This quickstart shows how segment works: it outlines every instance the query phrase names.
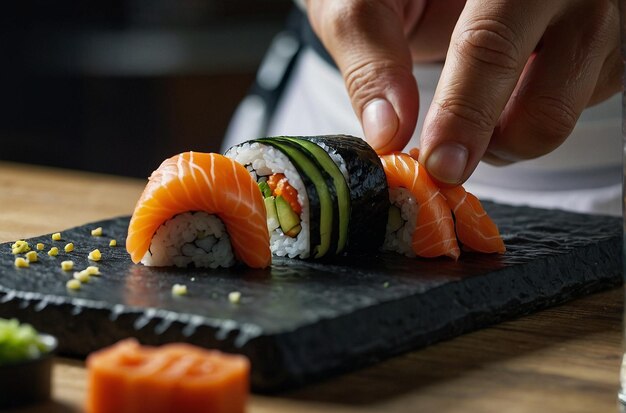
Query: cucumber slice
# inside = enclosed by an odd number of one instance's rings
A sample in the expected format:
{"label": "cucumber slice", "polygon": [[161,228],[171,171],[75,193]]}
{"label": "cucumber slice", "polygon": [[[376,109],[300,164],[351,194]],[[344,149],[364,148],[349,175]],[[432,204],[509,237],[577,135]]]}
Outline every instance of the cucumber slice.
{"label": "cucumber slice", "polygon": [[[333,201],[324,177],[314,162],[296,146],[290,143],[271,138],[263,138],[255,140],[263,144],[274,146],[286,155],[294,165],[304,180],[304,175],[308,178],[316,192],[320,208],[319,221],[319,244],[314,246],[312,233],[310,234],[311,244],[311,254],[316,258],[322,257],[327,253],[330,248],[331,243],[333,220]],[[310,187],[306,189],[309,197],[309,210],[313,211],[314,194]],[[312,215],[309,221],[312,232],[314,225],[314,219]]]}
{"label": "cucumber slice", "polygon": [[264,199],[265,206],[267,215],[267,222],[268,230],[271,232],[280,226],[279,218],[278,217],[277,210],[275,202],[276,202],[274,197],[271,196]]}
{"label": "cucumber slice", "polygon": [[279,223],[282,230],[286,235],[293,236],[289,234],[290,230],[294,229],[295,227],[300,225],[300,219],[298,215],[293,211],[289,203],[281,196],[277,196],[275,200],[275,206],[277,213]]}
{"label": "cucumber slice", "polygon": [[348,185],[341,171],[326,151],[316,144],[307,140],[290,137],[278,137],[277,139],[289,141],[302,147],[316,160],[323,169],[332,179],[336,193],[338,212],[338,239],[335,253],[339,254],[343,251],[347,244],[348,236],[350,213],[350,194]]}
{"label": "cucumber slice", "polygon": [[259,181],[258,184],[260,190],[264,198],[267,198],[271,196],[272,194],[271,188],[270,188],[268,183],[265,181]]}

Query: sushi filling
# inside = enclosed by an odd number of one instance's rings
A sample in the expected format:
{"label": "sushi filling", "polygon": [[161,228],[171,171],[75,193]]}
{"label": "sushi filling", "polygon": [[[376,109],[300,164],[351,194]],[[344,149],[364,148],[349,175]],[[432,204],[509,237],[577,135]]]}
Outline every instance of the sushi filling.
{"label": "sushi filling", "polygon": [[[231,148],[225,155],[246,166],[251,175],[260,185],[260,189],[263,194],[268,215],[267,223],[270,234],[270,249],[274,255],[307,258],[310,250],[309,229],[309,203],[305,186],[296,169],[287,157],[279,150],[268,145],[263,145],[255,142],[245,144]],[[283,188],[292,188],[293,192],[289,195],[281,193],[280,200],[275,191],[268,182],[274,176],[276,186],[285,176]],[[289,224],[281,225],[281,216],[292,215],[288,218]],[[263,183],[267,185],[265,191]]]}
{"label": "sushi filling", "polygon": [[416,257],[412,247],[412,237],[416,227],[416,222],[418,206],[415,199],[409,190],[402,188],[389,188],[390,201],[392,205],[390,209],[389,218],[387,223],[385,239],[382,249],[386,251],[390,251],[399,253],[409,257]]}
{"label": "sushi filling", "polygon": [[187,212],[175,216],[159,227],[153,237],[149,248],[141,262],[148,266],[169,266],[186,267],[192,265],[198,268],[206,268],[229,267],[234,265],[235,261],[229,236],[223,223],[217,216],[202,212]]}

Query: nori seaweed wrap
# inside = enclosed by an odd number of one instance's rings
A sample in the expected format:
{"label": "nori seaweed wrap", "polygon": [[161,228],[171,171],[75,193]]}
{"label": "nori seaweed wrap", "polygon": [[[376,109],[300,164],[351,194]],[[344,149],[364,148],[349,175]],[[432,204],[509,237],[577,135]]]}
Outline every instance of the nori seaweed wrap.
{"label": "nori seaweed wrap", "polygon": [[228,149],[226,155],[245,165],[257,182],[264,195],[268,217],[268,225],[271,235],[271,248],[274,255],[305,258],[321,258],[349,252],[366,252],[378,250],[384,242],[385,230],[389,208],[387,181],[380,161],[373,149],[361,139],[345,135],[329,135],[325,136],[283,136],[255,139]]}

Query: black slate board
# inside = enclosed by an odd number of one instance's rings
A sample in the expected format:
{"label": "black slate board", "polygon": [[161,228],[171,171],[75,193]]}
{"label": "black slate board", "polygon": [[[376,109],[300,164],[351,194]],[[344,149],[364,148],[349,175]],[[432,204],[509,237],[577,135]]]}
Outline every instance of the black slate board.
{"label": "black slate board", "polygon": [[[0,245],[0,317],[16,317],[60,338],[60,352],[78,357],[130,335],[149,345],[180,340],[248,355],[253,365],[252,381],[255,391],[270,391],[298,385],[326,376],[352,369],[401,352],[426,345],[621,283],[621,219],[485,203],[486,208],[499,226],[508,249],[504,256],[463,253],[459,261],[411,259],[389,254],[346,257],[323,263],[276,259],[270,270],[252,270],[241,267],[217,270],[190,270],[150,268],[132,264],[123,246],[129,217],[98,222],[62,232],[64,241],[52,242],[49,235],[29,239],[32,246],[37,242],[62,246],[69,240],[77,246],[73,252],[52,258],[40,253],[41,261],[26,269],[15,269],[9,244]],[[79,269],[87,266],[87,253],[98,246],[104,254],[99,265],[103,274],[76,292],[66,290],[65,283],[72,274],[61,271],[59,262],[70,257]],[[170,288],[175,282],[188,285],[189,296],[173,298]],[[228,302],[228,293],[235,290],[243,293],[239,305]],[[89,230],[100,225],[105,229],[103,238],[92,237]],[[108,248],[109,238],[117,238],[119,247]]]}

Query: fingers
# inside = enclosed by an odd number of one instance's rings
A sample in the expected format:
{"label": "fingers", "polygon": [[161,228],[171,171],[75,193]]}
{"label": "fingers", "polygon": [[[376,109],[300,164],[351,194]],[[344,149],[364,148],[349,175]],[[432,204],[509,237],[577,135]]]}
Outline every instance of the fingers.
{"label": "fingers", "polygon": [[546,28],[558,10],[561,0],[544,1],[540,0],[468,0],[453,33],[444,68],[433,101],[426,118],[421,138],[420,162],[425,165],[433,177],[444,184],[459,184],[468,178],[485,152],[499,118],[518,80],[526,62],[540,40]]}
{"label": "fingers", "polygon": [[501,160],[512,162],[537,157],[550,152],[563,143],[574,127],[581,113],[588,104],[594,93],[607,56],[611,50],[617,47],[617,37],[606,37],[609,33],[618,31],[618,14],[608,14],[599,6],[601,1],[587,7],[583,7],[570,12],[546,31],[541,50],[529,60],[513,96],[506,107],[489,145],[489,154]]}
{"label": "fingers", "polygon": [[380,154],[403,149],[415,129],[419,105],[417,85],[412,73],[412,63],[406,33],[417,20],[423,7],[423,2],[393,0],[381,1],[349,0],[308,1],[308,11],[312,26],[336,62],[342,74],[355,112],[361,122],[366,139]]}

